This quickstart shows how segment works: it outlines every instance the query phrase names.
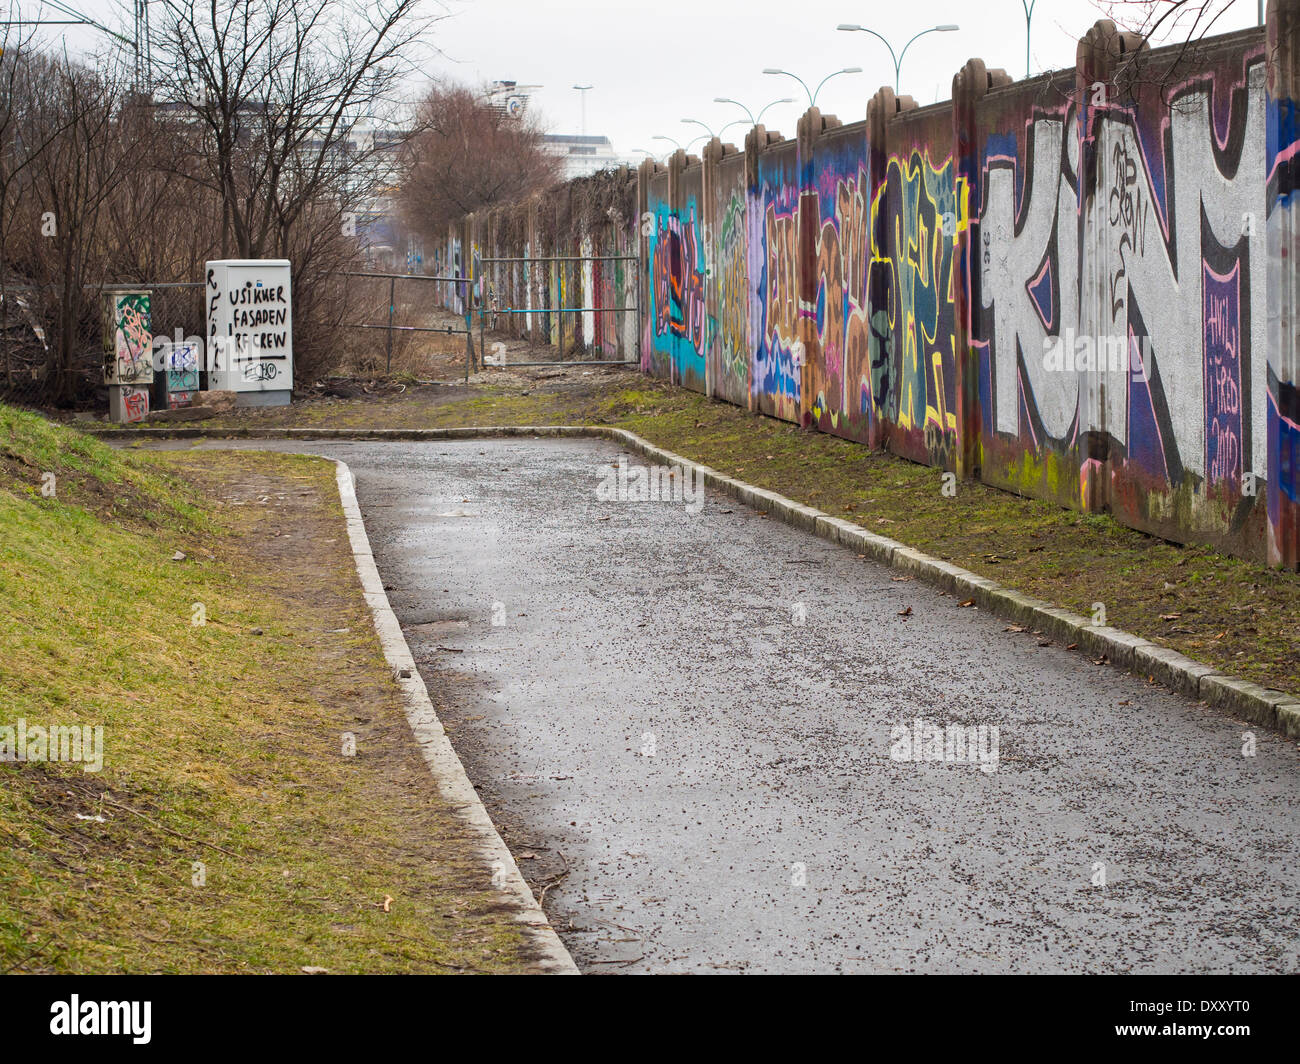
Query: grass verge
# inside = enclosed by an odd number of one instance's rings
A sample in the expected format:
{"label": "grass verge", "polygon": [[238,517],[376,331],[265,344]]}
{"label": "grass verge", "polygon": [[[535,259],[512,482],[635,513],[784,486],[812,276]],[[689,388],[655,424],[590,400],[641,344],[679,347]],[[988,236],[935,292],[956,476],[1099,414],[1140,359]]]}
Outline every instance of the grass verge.
{"label": "grass verge", "polygon": [[[67,761],[7,761],[0,772],[0,972],[295,972],[307,967],[335,972],[520,971],[533,966],[529,948],[454,815],[443,802],[414,743],[357,582],[331,464],[318,459],[266,454],[124,454],[32,415],[0,407],[0,726],[100,726],[103,768]],[[355,735],[356,756],[344,756],[344,733]]]}

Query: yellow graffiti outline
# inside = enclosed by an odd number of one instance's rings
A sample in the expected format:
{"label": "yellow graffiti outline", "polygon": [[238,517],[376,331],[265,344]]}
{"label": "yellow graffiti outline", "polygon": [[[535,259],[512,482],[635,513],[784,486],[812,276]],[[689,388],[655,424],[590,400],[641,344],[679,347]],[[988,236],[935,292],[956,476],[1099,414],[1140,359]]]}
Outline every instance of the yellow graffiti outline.
{"label": "yellow graffiti outline", "polygon": [[[939,334],[930,335],[908,307],[903,350],[904,402],[899,405],[899,427],[909,431],[917,427],[910,415],[916,382],[920,375],[919,350],[916,337],[919,330],[928,345],[937,349],[932,352],[937,405],[931,404],[927,393],[922,424],[934,424],[942,430],[956,430],[956,414],[946,409],[942,363],[943,347],[938,342]],[[943,168],[934,168],[927,149],[922,149],[918,166],[914,162],[917,152],[908,152],[906,156],[890,155],[889,163],[897,166],[905,183],[918,182],[916,202],[919,214],[922,196],[928,201],[936,217],[941,218],[940,205],[929,189],[940,184],[943,170],[952,164],[951,157],[947,157]],[[930,254],[918,254],[930,237],[919,225],[913,227],[916,232],[904,241],[901,229],[903,218],[901,209],[894,217],[895,245],[908,252],[908,262],[923,287],[928,287],[933,270],[931,255],[938,253],[942,245],[936,242]],[[954,194],[958,233],[968,229],[969,186],[964,177],[958,177]],[[945,298],[952,304],[956,254],[955,245],[950,260],[946,284],[937,278],[934,287],[937,298]],[[948,351],[956,358],[955,332],[947,333]],[[950,239],[940,223],[938,231],[942,240]],[[888,187],[884,181],[880,193]]]}

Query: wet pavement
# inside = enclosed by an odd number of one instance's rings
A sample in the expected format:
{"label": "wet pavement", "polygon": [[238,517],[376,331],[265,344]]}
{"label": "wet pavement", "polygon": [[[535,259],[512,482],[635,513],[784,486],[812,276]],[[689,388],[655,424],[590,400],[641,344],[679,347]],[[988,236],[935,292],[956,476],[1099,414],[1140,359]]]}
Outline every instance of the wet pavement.
{"label": "wet pavement", "polygon": [[[937,590],[710,492],[698,513],[682,502],[602,502],[597,485],[624,451],[609,441],[516,439],[418,443],[224,441],[220,445],[324,453],[350,463],[378,567],[456,750],[533,886],[580,968],[593,972],[1252,972],[1300,970],[1300,761],[1296,744],[1039,639]],[[932,740],[917,723],[979,728],[977,757]]]}

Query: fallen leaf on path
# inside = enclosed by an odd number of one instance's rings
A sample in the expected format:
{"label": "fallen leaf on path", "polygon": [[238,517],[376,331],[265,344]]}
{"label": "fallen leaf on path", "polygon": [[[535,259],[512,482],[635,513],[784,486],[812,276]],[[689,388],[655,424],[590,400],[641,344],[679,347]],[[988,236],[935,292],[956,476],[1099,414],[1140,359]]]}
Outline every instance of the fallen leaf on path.
{"label": "fallen leaf on path", "polygon": [[911,606],[908,606],[904,609],[899,611],[898,616],[902,617],[906,617],[911,616],[913,611]]}
{"label": "fallen leaf on path", "polygon": [[975,604],[975,600],[972,598],[963,601],[959,603],[959,608],[965,608],[973,606]]}

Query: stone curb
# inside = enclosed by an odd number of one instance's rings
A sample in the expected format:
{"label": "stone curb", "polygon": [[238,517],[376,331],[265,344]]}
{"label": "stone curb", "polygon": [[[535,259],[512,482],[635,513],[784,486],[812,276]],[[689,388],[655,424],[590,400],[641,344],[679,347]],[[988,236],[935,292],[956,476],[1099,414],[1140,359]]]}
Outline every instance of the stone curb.
{"label": "stone curb", "polygon": [[631,432],[610,426],[500,426],[405,430],[299,429],[256,428],[203,430],[199,428],[90,429],[98,436],[112,439],[221,437],[301,439],[418,440],[500,437],[586,437],[613,440],[653,462],[699,471],[705,485],[785,522],[911,574],[952,593],[973,598],[978,606],[1006,619],[1038,630],[1067,646],[1076,643],[1081,651],[1148,679],[1242,719],[1277,730],[1292,739],[1300,739],[1300,697],[1228,676],[1162,645],[1112,627],[1093,624],[1090,619],[1013,590],[849,522],[734,478],[654,445]]}
{"label": "stone curb", "polygon": [[519,911],[517,919],[527,927],[526,937],[541,959],[539,966],[547,974],[579,974],[577,967],[530,890],[469,779],[440,722],[385,590],[375,563],[355,493],[354,480],[347,464],[336,460],[338,488],[359,577],[386,658],[401,689],[411,730],[443,797],[477,837],[480,857],[505,879],[501,891],[513,896]]}

